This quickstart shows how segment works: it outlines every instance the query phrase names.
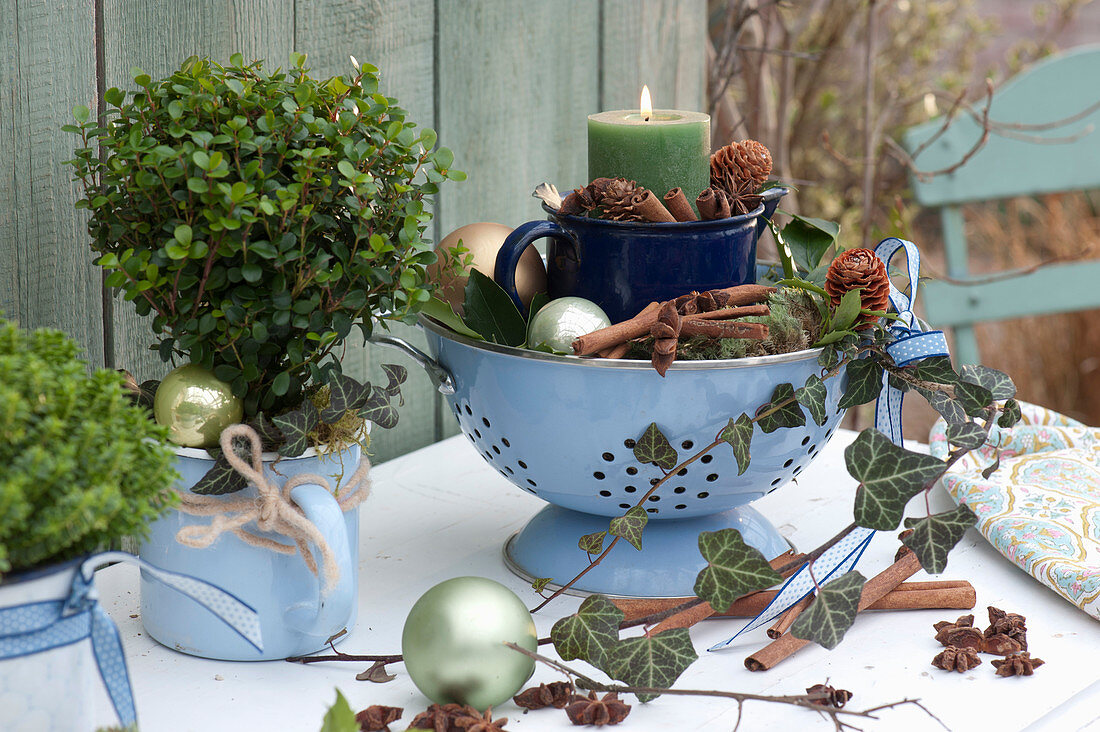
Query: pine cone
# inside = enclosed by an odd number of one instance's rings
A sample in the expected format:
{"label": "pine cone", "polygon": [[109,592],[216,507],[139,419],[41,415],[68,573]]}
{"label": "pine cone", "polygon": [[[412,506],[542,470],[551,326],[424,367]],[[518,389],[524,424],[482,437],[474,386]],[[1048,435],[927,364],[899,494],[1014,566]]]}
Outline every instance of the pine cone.
{"label": "pine cone", "polygon": [[537,687],[530,687],[517,695],[512,699],[516,705],[531,710],[544,708],[550,706],[561,709],[568,705],[573,695],[574,687],[570,682],[559,681],[548,684],[541,684]]}
{"label": "pine cone", "polygon": [[378,705],[373,705],[355,714],[361,732],[390,732],[388,725],[399,719],[403,712],[402,708]]}
{"label": "pine cone", "polygon": [[633,197],[643,189],[638,187],[635,182],[619,178],[610,181],[603,189],[600,194],[599,207],[603,213],[602,218],[617,221],[645,221],[635,209]]}
{"label": "pine cone", "polygon": [[600,726],[617,724],[628,716],[631,707],[618,699],[617,694],[613,692],[604,695],[603,699],[598,699],[596,692],[592,691],[587,697],[575,696],[572,701],[566,708],[566,712],[571,722],[575,725],[583,725]]}
{"label": "pine cone", "polygon": [[1028,652],[1019,652],[1021,653],[1012,654],[1003,659],[992,660],[993,667],[996,667],[996,675],[1004,677],[1022,675],[1032,675],[1034,670],[1045,663],[1042,659],[1032,658]]}
{"label": "pine cone", "polygon": [[982,663],[976,650],[969,648],[964,648],[953,646],[949,646],[943,651],[933,658],[932,665],[940,669],[962,673]]}
{"label": "pine cone", "polygon": [[721,188],[735,198],[744,195],[755,194],[767,179],[772,169],[772,160],[770,152],[766,146],[754,140],[744,140],[731,143],[713,153],[710,159],[711,175],[711,185]]}
{"label": "pine cone", "polygon": [[[861,306],[863,310],[878,311],[885,311],[889,305],[890,283],[885,264],[873,251],[863,248],[855,248],[843,252],[837,256],[828,269],[824,288],[831,298],[831,304],[834,309],[839,306],[842,296],[853,289],[861,288]],[[862,315],[857,319],[854,329],[859,330],[869,328],[879,319],[874,315]]]}

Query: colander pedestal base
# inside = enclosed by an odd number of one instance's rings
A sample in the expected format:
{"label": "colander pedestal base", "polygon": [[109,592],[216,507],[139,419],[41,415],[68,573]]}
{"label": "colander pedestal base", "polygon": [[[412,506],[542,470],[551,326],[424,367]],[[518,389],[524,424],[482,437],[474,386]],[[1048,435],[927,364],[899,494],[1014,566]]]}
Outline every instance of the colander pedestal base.
{"label": "colander pedestal base", "polygon": [[[684,519],[653,519],[644,530],[641,552],[623,541],[597,566],[590,571],[572,588],[580,594],[598,593],[631,597],[679,597],[692,595],[696,576],[707,564],[697,549],[699,532],[737,528],[746,542],[760,550],[769,560],[789,550],[790,545],[764,516],[750,506],[746,505],[711,515]],[[576,575],[589,564],[587,556],[577,545],[581,536],[607,529],[609,518],[547,505],[521,530],[509,538],[504,547],[505,562],[512,571],[524,578],[552,578],[559,586]]]}

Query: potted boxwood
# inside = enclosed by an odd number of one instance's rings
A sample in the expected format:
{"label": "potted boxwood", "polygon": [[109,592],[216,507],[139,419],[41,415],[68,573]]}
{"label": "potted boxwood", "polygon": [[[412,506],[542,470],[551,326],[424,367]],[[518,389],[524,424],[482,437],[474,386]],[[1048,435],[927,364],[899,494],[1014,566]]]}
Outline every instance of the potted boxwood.
{"label": "potted boxwood", "polygon": [[[88,373],[87,364],[78,358],[78,346],[57,330],[26,331],[0,318],[0,465],[0,597],[0,687],[4,693],[4,719],[42,729],[88,729],[92,728],[94,666],[89,643],[76,643],[88,635],[71,634],[73,624],[82,621],[63,608],[84,557],[128,535],[144,535],[150,523],[174,504],[172,452],[165,444],[166,430],[152,423],[128,398],[121,375],[105,369]],[[53,625],[66,625],[64,645],[49,633]]]}
{"label": "potted boxwood", "polygon": [[[424,202],[444,179],[463,179],[431,129],[417,129],[394,100],[379,93],[377,69],[364,63],[349,75],[322,80],[310,77],[303,54],[292,54],[289,70],[270,71],[235,54],[226,66],[193,56],[167,78],[155,80],[135,69],[136,93],[107,90],[108,122],[99,127],[86,108],[75,109],[77,124],[66,127],[83,140],[72,165],[85,193],[76,206],[90,210],[89,232],[108,286],[119,289],[150,322],[160,357],[186,360],[188,372],[171,374],[171,389],[148,382],[141,386],[147,400],[156,394],[158,415],[186,447],[177,449],[182,510],[157,523],[141,553],[155,564],[201,577],[234,593],[260,610],[265,649],[262,654],[230,632],[204,625],[205,615],[143,580],[143,621],[152,635],[167,645],[204,656],[238,659],[276,658],[317,650],[330,635],[354,622],[357,517],[353,508],[366,493],[365,471],[357,469],[367,421],[386,428],[395,425],[403,367],[387,367],[388,384],[362,384],[342,373],[337,355],[356,327],[365,339],[385,319],[412,321],[430,298],[425,268],[437,259],[425,229],[431,217]],[[207,415],[186,394],[221,400]],[[249,429],[221,433],[221,427],[239,417]]]}

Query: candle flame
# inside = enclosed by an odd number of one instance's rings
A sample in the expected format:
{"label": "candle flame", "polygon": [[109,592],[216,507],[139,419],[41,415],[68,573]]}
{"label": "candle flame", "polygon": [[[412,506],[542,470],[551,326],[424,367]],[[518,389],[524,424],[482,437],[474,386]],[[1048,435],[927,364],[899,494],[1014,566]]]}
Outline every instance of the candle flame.
{"label": "candle flame", "polygon": [[640,101],[640,113],[644,120],[648,122],[652,118],[653,110],[650,93],[647,85],[643,85]]}

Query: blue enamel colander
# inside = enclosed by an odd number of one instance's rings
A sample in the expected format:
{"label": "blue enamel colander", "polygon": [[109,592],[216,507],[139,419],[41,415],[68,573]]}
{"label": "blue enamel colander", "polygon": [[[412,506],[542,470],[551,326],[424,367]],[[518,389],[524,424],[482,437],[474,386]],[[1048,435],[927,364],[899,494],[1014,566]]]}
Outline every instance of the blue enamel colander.
{"label": "blue enamel colander", "polygon": [[[638,463],[631,448],[650,423],[656,423],[684,459],[712,442],[730,418],[754,411],[769,400],[776,386],[788,382],[800,387],[812,373],[821,373],[820,348],[780,355],[730,360],[675,362],[662,378],[648,361],[589,359],[543,353],[467,339],[423,317],[430,357],[396,338],[376,336],[378,343],[400,347],[422,363],[444,393],[464,435],[489,465],[515,486],[552,504],[507,544],[506,557],[513,569],[527,576],[569,579],[563,575],[587,564],[586,554],[577,548],[578,536],[607,528],[607,518],[622,515],[664,474],[655,465]],[[753,434],[749,469],[740,476],[731,448],[720,445],[666,482],[645,504],[650,518],[642,553],[628,548],[639,567],[618,571],[607,560],[587,575],[587,590],[627,595],[688,594],[701,561],[696,545],[698,531],[735,526],[766,555],[775,556],[791,548],[766,519],[747,505],[801,474],[832,436],[844,412],[838,406],[846,378],[826,379],[828,420],[819,427],[808,416],[805,427]],[[678,579],[654,580],[664,562]],[[640,575],[614,580],[615,573]]]}

